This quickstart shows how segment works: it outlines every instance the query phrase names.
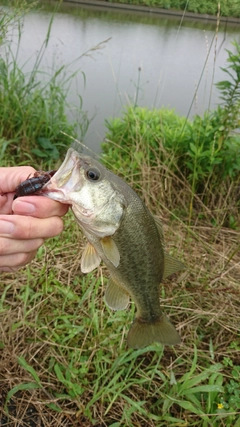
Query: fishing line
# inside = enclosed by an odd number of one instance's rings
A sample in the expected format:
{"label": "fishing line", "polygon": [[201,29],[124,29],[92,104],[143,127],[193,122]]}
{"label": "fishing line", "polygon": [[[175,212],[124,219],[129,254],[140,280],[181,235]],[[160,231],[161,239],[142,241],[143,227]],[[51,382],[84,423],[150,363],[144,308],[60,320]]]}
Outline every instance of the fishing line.
{"label": "fishing line", "polygon": [[101,156],[95,152],[87,146],[82,142],[80,141],[68,134],[63,131],[60,131],[60,133],[61,133],[69,138],[69,139],[73,141],[70,147],[74,149],[78,152],[81,153],[82,151],[82,147],[91,153],[92,157],[95,158],[97,157],[99,159]]}
{"label": "fishing line", "polygon": [[212,95],[212,91],[215,73],[216,65],[217,49],[218,35],[220,20],[220,4],[218,3],[217,21],[215,33],[214,34],[209,48],[207,54],[202,70],[197,86],[194,93],[193,98],[191,103],[187,114],[185,124],[184,122],[183,129],[184,129],[186,123],[189,118],[191,110],[195,100],[199,87],[203,77],[204,72],[206,68],[207,64],[212,48],[215,39],[216,41],[214,53],[214,61],[212,78],[211,82],[211,86],[208,105],[208,110],[210,107],[211,99]]}
{"label": "fishing line", "polygon": [[[61,131],[59,132],[66,136],[73,141],[70,147],[76,150],[77,152],[82,153],[82,148],[86,149],[91,155],[91,157],[101,162],[102,160],[102,155],[97,153],[91,149],[86,145],[82,142],[80,141],[68,134],[63,131]],[[117,146],[117,144],[115,142],[105,139],[105,141],[110,143],[113,145]],[[123,151],[128,154],[130,152],[126,149],[122,148],[122,152]],[[112,163],[111,165],[108,161],[107,163],[112,169]],[[114,168],[116,171],[117,173],[117,169],[115,166]]]}
{"label": "fishing line", "polygon": [[218,33],[220,21],[220,3],[218,3],[217,21],[215,36],[215,44],[214,57],[213,70],[211,83],[210,90],[209,100],[208,105],[208,109],[210,109],[212,94],[213,87],[215,74],[216,66],[217,51]]}
{"label": "fishing line", "polygon": [[[72,148],[78,152],[79,153],[83,153],[82,147],[85,150],[90,153],[89,155],[96,160],[101,161],[101,154],[99,154],[94,151],[82,142],[80,141],[68,134],[63,131],[59,131],[64,135],[67,136],[72,142],[70,146]],[[111,166],[109,162],[108,161],[109,166]]]}
{"label": "fishing line", "polygon": [[[187,121],[188,121],[194,103],[201,83],[209,58],[213,45],[215,39],[217,44],[217,40],[218,32],[220,21],[220,7],[218,4],[217,23],[216,30],[211,42],[210,47],[208,50],[201,73],[200,77],[197,84],[196,88],[194,92],[192,100],[186,116],[186,120],[183,126],[182,131],[184,130]],[[186,15],[189,0],[187,0],[181,19],[177,32],[175,42],[174,49],[175,51],[180,31],[182,27],[183,21]],[[214,66],[212,80],[211,89],[209,97],[208,108],[209,108],[211,100],[212,94],[212,89],[215,72],[215,64]],[[165,74],[161,91],[160,96],[160,98],[161,98],[164,88],[166,84],[166,72]],[[215,48],[215,57],[214,61],[216,61],[217,51],[217,46]],[[171,59],[174,53],[173,51],[170,57]],[[156,94],[155,101],[157,97],[157,95]],[[158,104],[159,106],[160,99],[159,100]],[[168,66],[169,68],[169,62],[168,64],[167,68]]]}
{"label": "fishing line", "polygon": [[209,48],[207,54],[202,70],[197,86],[194,93],[193,98],[191,103],[184,123],[180,134],[181,136],[183,132],[190,115],[191,110],[195,100],[201,82],[203,77],[212,48],[215,39],[216,39],[215,54],[214,62],[214,66],[212,80],[210,96],[209,101],[208,108],[210,108],[210,104],[211,100],[213,83],[215,72],[215,63],[217,54],[217,50],[218,32],[220,21],[220,7],[218,8],[217,19],[217,25],[215,33],[212,38],[212,40]]}
{"label": "fishing line", "polygon": [[[99,161],[101,164],[103,159],[102,155],[97,153],[90,148],[82,142],[70,135],[63,131],[60,131],[61,133],[69,138],[73,141],[70,146],[72,148],[78,152],[78,153],[82,153],[83,152],[82,149],[83,148],[87,150],[87,152],[89,151],[92,158]],[[117,173],[119,172],[115,165],[114,168],[112,164],[105,160],[105,165],[107,164],[110,169],[114,169]],[[117,145],[114,141],[110,141],[106,139],[105,138],[105,142],[107,142],[110,144],[117,146]],[[123,151],[127,154],[129,154],[129,151],[126,149],[122,147],[122,151]]]}
{"label": "fishing line", "polygon": [[189,1],[190,0],[187,0],[183,13],[181,19],[177,32],[176,40],[176,42],[180,31],[180,30],[182,26],[183,20],[185,17]]}
{"label": "fishing line", "polygon": [[198,83],[193,96],[192,101],[189,108],[186,118],[185,125],[184,123],[183,130],[184,128],[186,123],[189,118],[191,110],[195,100],[199,87],[203,77],[204,73],[211,51],[215,37],[215,33],[214,35],[211,42],[210,47],[207,54],[202,70]]}

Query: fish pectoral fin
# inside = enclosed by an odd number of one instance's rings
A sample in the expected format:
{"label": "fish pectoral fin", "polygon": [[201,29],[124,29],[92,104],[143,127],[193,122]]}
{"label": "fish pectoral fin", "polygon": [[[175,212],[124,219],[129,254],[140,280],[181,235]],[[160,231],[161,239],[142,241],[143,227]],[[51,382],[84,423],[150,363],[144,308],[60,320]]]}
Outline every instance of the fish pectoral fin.
{"label": "fish pectoral fin", "polygon": [[184,269],[185,267],[183,263],[174,258],[170,255],[168,253],[164,252],[164,271],[162,279],[164,279],[173,274],[174,273],[178,272],[180,270]]}
{"label": "fish pectoral fin", "polygon": [[105,294],[105,301],[106,303],[111,309],[116,310],[123,310],[128,306],[129,302],[129,296],[127,292],[120,286],[114,282],[112,278],[110,278],[108,282],[108,283]]}
{"label": "fish pectoral fin", "polygon": [[152,322],[145,321],[140,318],[136,318],[133,323],[129,332],[127,339],[127,344],[129,348],[139,349],[147,346],[154,342],[158,342],[164,345],[173,345],[181,343],[181,339],[177,331],[165,314],[162,314],[156,321]]}
{"label": "fish pectoral fin", "polygon": [[105,255],[112,264],[116,267],[118,267],[120,260],[120,254],[116,244],[115,243],[111,237],[105,237],[100,240],[103,251]]}
{"label": "fish pectoral fin", "polygon": [[88,273],[90,272],[99,266],[101,259],[96,250],[90,243],[88,243],[85,248],[82,255],[81,262],[81,271],[84,273]]}

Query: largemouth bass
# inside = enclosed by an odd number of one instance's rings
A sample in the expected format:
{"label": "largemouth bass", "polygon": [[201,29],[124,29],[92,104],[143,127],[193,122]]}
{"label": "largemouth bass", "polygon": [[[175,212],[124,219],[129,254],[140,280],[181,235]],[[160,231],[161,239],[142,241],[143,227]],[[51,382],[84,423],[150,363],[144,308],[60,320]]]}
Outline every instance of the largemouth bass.
{"label": "largemouth bass", "polygon": [[64,203],[70,204],[77,221],[88,241],[81,260],[81,271],[87,273],[96,268],[102,260],[110,272],[110,277],[105,294],[105,301],[112,310],[121,310],[126,308],[129,302],[129,296],[135,302],[137,309],[136,317],[128,333],[127,342],[129,348],[142,348],[154,342],[158,342],[165,345],[174,345],[181,342],[178,332],[162,311],[160,305],[160,283],[162,279],[183,268],[183,264],[173,258],[164,251],[163,233],[161,225],[152,215],[146,206],[131,187],[119,177],[110,171],[97,161],[70,148],[63,163],[52,178],[44,187],[44,194],[51,199]]}

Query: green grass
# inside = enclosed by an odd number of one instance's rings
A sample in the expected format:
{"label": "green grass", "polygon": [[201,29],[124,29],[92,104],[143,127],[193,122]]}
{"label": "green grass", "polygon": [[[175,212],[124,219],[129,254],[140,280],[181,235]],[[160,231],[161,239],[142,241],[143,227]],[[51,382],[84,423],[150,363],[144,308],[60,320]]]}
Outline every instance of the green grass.
{"label": "green grass", "polygon": [[[16,52],[12,52],[10,44],[6,41],[2,48],[2,54],[0,60],[0,158],[2,166],[7,157],[9,165],[22,164],[29,164],[29,162],[38,169],[49,169],[51,162],[56,161],[63,156],[69,144],[69,136],[74,137],[78,136],[82,138],[86,132],[89,122],[87,115],[82,108],[82,99],[79,95],[79,106],[73,106],[68,103],[68,94],[75,76],[80,73],[85,82],[85,76],[79,67],[75,72],[71,72],[72,63],[60,67],[56,66],[51,72],[41,71],[41,64],[48,47],[54,16],[53,12],[45,39],[37,54],[31,72],[26,72],[24,66],[19,67],[19,51],[21,39],[22,23],[21,19],[35,3],[29,6],[25,3],[18,0],[12,3],[16,6],[7,12],[2,11],[2,26],[0,20],[0,37],[6,38],[10,27],[18,28],[18,46]],[[83,56],[90,54],[99,47],[95,46],[72,61],[78,64]],[[73,117],[72,123],[68,120],[67,111],[72,113]]]}
{"label": "green grass", "polygon": [[203,14],[218,15],[219,11],[222,16],[226,16],[240,17],[240,8],[238,0],[231,0],[231,2],[222,1],[214,0],[188,0],[190,1],[182,0],[109,0],[110,2],[115,3],[121,3],[137,5],[152,7],[157,7],[165,9],[180,10],[178,11],[185,10],[188,12],[191,12]]}
{"label": "green grass", "polygon": [[[105,163],[113,165],[118,172],[123,174],[141,193],[145,190],[144,196],[153,209],[156,202],[156,210],[159,204],[168,206],[172,213],[181,214],[182,220],[188,215],[189,224],[200,219],[204,219],[216,226],[225,226],[238,229],[239,219],[240,153],[240,138],[239,134],[240,112],[240,45],[235,41],[233,45],[233,52],[228,50],[227,67],[223,68],[226,79],[216,84],[220,92],[221,104],[213,111],[206,110],[203,117],[196,115],[191,121],[185,117],[180,117],[173,111],[165,108],[157,109],[140,108],[136,105],[127,107],[122,117],[108,120],[106,124],[108,130],[103,148],[103,159]],[[159,193],[153,192],[152,188],[157,188]],[[160,203],[156,197],[157,193],[160,198]]]}
{"label": "green grass", "polygon": [[[94,274],[84,275],[80,272],[80,256],[85,243],[80,231],[69,212],[65,220],[66,226],[62,235],[49,241],[39,252],[32,264],[14,275],[5,273],[1,275],[0,319],[1,323],[1,366],[2,413],[7,415],[7,410],[16,405],[20,414],[27,413],[30,406],[44,419],[48,413],[48,426],[72,425],[135,426],[179,426],[187,422],[189,426],[237,426],[240,411],[239,308],[239,252],[232,256],[238,246],[239,233],[231,230],[199,227],[192,230],[176,221],[168,221],[164,228],[167,248],[185,262],[187,269],[180,277],[165,281],[162,287],[161,305],[178,327],[184,342],[175,348],[164,348],[156,343],[143,350],[126,350],[126,336],[134,316],[134,303],[126,311],[112,312],[106,307],[103,298],[108,272],[101,266]],[[10,411],[11,425],[16,425]]]}

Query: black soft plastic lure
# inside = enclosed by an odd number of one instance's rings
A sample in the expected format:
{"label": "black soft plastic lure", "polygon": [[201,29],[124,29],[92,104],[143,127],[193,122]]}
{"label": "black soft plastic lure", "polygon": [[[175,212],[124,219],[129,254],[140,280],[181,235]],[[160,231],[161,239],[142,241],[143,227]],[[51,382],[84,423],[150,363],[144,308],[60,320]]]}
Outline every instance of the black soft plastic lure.
{"label": "black soft plastic lure", "polygon": [[36,171],[31,179],[29,177],[24,181],[22,182],[16,187],[15,192],[14,200],[19,197],[30,195],[32,195],[38,193],[42,188],[51,178],[54,174],[55,174],[56,170],[52,170],[47,172],[41,171]]}

